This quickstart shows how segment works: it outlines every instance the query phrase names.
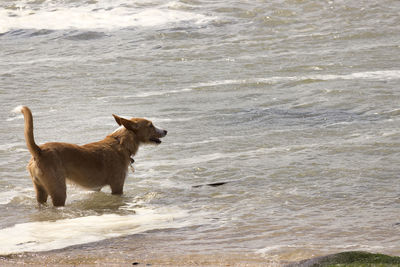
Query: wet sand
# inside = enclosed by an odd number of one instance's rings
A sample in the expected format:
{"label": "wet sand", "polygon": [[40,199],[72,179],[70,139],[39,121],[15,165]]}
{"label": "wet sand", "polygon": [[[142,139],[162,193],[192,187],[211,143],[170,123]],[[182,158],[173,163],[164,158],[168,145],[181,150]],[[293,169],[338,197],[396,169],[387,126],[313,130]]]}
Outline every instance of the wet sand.
{"label": "wet sand", "polygon": [[182,246],[176,247],[176,240],[170,240],[170,236],[165,232],[155,231],[151,233],[134,235],[121,238],[112,239],[81,245],[74,246],[58,250],[42,252],[33,252],[9,255],[4,257],[0,257],[0,266],[21,266],[25,265],[38,266],[91,266],[95,265],[100,266],[280,266],[282,265],[269,261],[264,258],[254,253],[240,253],[220,251],[192,251],[189,249],[182,250]]}
{"label": "wet sand", "polygon": [[0,260],[0,266],[22,266],[26,265],[35,266],[115,266],[282,266],[284,265],[265,262],[261,259],[253,258],[251,257],[247,258],[246,255],[226,255],[222,254],[202,255],[198,255],[194,254],[190,255],[137,255],[134,253],[132,260],[127,259],[126,255],[119,258],[108,256],[109,255],[95,257],[84,255],[84,253],[72,256],[65,256],[63,253],[59,254],[48,253],[39,255],[31,254],[26,254],[18,256],[16,258],[5,260]]}
{"label": "wet sand", "polygon": [[276,259],[269,259],[253,252],[239,251],[216,251],[209,248],[199,251],[189,244],[183,248],[182,243],[188,242],[190,238],[183,240],[174,239],[174,230],[166,231],[156,231],[119,238],[110,239],[51,251],[22,253],[5,256],[0,256],[0,266],[118,266],[252,266],[295,267],[328,266],[335,264],[353,264],[350,266],[363,266],[371,264],[376,264],[380,266],[400,266],[400,257],[394,257],[381,254],[373,254],[365,252],[345,252],[311,258],[293,262]]}

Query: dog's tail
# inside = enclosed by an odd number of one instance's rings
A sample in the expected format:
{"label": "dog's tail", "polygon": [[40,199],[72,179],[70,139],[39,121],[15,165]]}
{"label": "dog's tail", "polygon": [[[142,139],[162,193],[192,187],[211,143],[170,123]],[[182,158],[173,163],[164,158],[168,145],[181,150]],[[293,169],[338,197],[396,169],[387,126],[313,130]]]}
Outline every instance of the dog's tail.
{"label": "dog's tail", "polygon": [[24,134],[26,142],[27,147],[30,152],[34,158],[38,158],[41,152],[41,150],[34,140],[33,127],[33,119],[32,114],[30,110],[27,106],[17,106],[13,111],[13,112],[17,113],[21,112],[24,116],[25,125],[24,128]]}

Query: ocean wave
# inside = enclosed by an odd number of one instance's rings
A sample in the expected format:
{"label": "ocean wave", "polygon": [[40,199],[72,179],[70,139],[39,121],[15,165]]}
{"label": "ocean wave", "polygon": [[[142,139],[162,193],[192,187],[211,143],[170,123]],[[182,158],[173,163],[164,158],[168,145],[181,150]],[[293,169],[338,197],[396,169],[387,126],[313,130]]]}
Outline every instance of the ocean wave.
{"label": "ocean wave", "polygon": [[19,195],[19,192],[15,191],[6,191],[4,192],[0,192],[0,205],[5,205],[9,203],[16,197]]}
{"label": "ocean wave", "polygon": [[210,16],[171,8],[168,4],[160,3],[141,5],[139,3],[128,5],[123,1],[114,1],[100,0],[93,3],[85,4],[77,2],[65,3],[64,1],[60,2],[47,1],[40,3],[32,3],[29,1],[14,1],[12,6],[0,6],[0,33],[4,33],[12,30],[21,29],[28,29],[49,30],[45,32],[56,30],[77,29],[88,30],[109,30],[133,27],[163,27],[169,25],[177,26],[182,24],[201,25],[212,20]]}
{"label": "ocean wave", "polygon": [[379,81],[394,80],[400,79],[400,70],[380,70],[378,71],[356,72],[354,73],[338,75],[328,74],[321,74],[298,76],[278,76],[262,78],[237,79],[213,81],[195,84],[191,87],[194,88],[211,87],[218,86],[230,85],[251,84],[274,84],[282,82],[286,82],[313,81],[319,81],[342,80],[375,80]]}
{"label": "ocean wave", "polygon": [[119,99],[124,98],[122,99],[142,98],[143,98],[168,95],[173,94],[178,94],[188,92],[193,90],[190,88],[182,88],[184,89],[164,90],[160,90],[146,91],[138,92],[134,94],[126,95],[113,95],[105,96],[95,97],[96,100],[107,102],[111,100]]}
{"label": "ocean wave", "polygon": [[[19,202],[22,199],[29,195],[33,195],[34,190],[33,187],[27,188],[29,187],[23,187],[19,186],[15,187],[11,186],[12,187],[8,186],[6,190],[8,191],[4,191],[0,192],[0,205],[7,205],[15,201]],[[5,175],[8,173],[4,172],[2,173]]]}
{"label": "ocean wave", "polygon": [[15,120],[19,120],[24,118],[23,115],[16,115],[18,116],[11,117],[6,119],[7,122],[10,122]]}
{"label": "ocean wave", "polygon": [[[184,88],[171,90],[158,90],[142,92],[139,92],[135,94],[122,96],[124,99],[135,98],[142,98],[167,95],[185,93],[198,89],[210,87],[215,87],[229,85],[254,84],[275,84],[285,82],[317,81],[346,80],[366,80],[379,81],[396,80],[400,79],[400,70],[382,70],[380,71],[376,71],[358,72],[340,75],[322,74],[299,76],[278,76],[262,78],[235,79],[211,81],[192,84]],[[98,100],[105,100],[115,98],[120,98],[121,96],[105,96],[103,97],[97,97]]]}
{"label": "ocean wave", "polygon": [[64,248],[64,247],[98,241],[130,234],[135,234],[155,229],[178,228],[187,226],[191,221],[184,219],[188,217],[188,212],[178,208],[163,208],[157,209],[141,208],[135,210],[135,214],[122,216],[114,214],[107,214],[99,216],[90,216],[53,221],[33,222],[18,224],[12,227],[6,228],[0,230],[0,238],[2,241],[0,245],[0,255],[5,255],[15,253],[44,251]]}
{"label": "ocean wave", "polygon": [[193,89],[187,88],[183,88],[185,89],[180,89],[163,91],[159,90],[160,91],[153,91],[141,92],[134,95],[129,95],[122,97],[125,98],[142,98],[156,96],[160,96],[164,95],[181,93],[190,91]]}

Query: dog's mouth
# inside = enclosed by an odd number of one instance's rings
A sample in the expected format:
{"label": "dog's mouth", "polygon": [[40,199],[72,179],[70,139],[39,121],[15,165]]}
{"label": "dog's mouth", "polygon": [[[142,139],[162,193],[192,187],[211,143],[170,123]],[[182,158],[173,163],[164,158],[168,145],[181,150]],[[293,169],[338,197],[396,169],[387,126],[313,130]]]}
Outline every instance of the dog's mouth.
{"label": "dog's mouth", "polygon": [[161,144],[162,141],[159,139],[165,137],[167,135],[167,131],[165,130],[163,130],[155,128],[156,130],[156,134],[149,139],[150,142],[157,144]]}
{"label": "dog's mouth", "polygon": [[156,144],[161,144],[162,141],[158,138],[152,137],[154,138],[150,138],[150,141]]}

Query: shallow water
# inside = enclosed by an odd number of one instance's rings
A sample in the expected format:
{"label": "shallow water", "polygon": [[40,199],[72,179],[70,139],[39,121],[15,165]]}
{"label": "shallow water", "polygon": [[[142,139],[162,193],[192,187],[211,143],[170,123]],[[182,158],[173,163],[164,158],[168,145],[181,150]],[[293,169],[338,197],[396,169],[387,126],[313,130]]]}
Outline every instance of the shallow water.
{"label": "shallow water", "polygon": [[[294,260],[346,250],[363,250],[400,255],[400,187],[399,183],[400,133],[400,65],[400,1],[394,1],[293,1],[130,1],[29,1],[19,0],[0,2],[0,122],[0,240],[0,254],[30,251],[42,251],[111,238],[164,229],[177,250],[201,254],[216,250],[231,253],[251,253],[275,260]],[[60,141],[82,144],[101,139],[118,127],[110,114],[148,118],[169,132],[161,145],[142,147],[135,157],[135,174],[129,172],[123,197],[113,197],[107,187],[101,192],[89,192],[69,185],[66,208],[37,207],[33,187],[25,167],[30,157],[23,140],[23,117],[9,112],[20,103],[33,109],[36,142]],[[227,182],[214,188],[205,184]],[[159,252],[172,250],[167,246]]]}

